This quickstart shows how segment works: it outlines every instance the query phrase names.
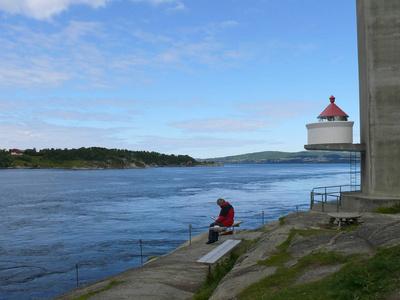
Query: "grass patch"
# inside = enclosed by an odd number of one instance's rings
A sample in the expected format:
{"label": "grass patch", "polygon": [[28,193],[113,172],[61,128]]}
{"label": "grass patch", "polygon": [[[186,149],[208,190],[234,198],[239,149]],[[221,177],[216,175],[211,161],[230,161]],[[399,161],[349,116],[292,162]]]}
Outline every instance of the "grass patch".
{"label": "grass patch", "polygon": [[304,230],[296,229],[292,229],[289,234],[288,238],[280,245],[277,248],[282,252],[286,251],[296,234],[299,234],[304,237],[307,237],[328,232],[330,232],[331,231],[320,229],[312,229]]}
{"label": "grass patch", "polygon": [[[322,252],[316,252],[300,258],[297,265],[291,268],[285,267],[279,267],[275,273],[250,286],[239,294],[239,299],[288,299],[286,293],[282,295],[278,293],[281,291],[286,291],[295,281],[299,275],[311,266],[314,268],[321,265],[333,265],[338,263],[347,261],[349,259],[334,252],[330,252],[326,253]],[[328,297],[327,297],[323,299],[333,299]]]}
{"label": "grass patch", "polygon": [[269,258],[263,261],[259,261],[258,264],[263,265],[270,266],[268,267],[275,266],[283,266],[287,262],[293,259],[291,253],[286,251],[287,250],[296,234],[299,234],[305,237],[313,236],[314,235],[328,232],[330,231],[324,230],[314,229],[304,230],[292,229],[289,234],[288,238],[281,244],[277,247],[277,251],[271,254]]}
{"label": "grass patch", "polygon": [[[322,265],[333,265],[345,262],[349,260],[349,258],[333,252],[323,253],[325,252],[316,252],[300,258],[297,265],[291,268],[287,267],[279,267],[275,273],[250,286],[239,294],[239,299],[303,299],[301,295],[297,292],[293,294],[296,298],[290,298],[292,294],[291,287],[300,274],[301,274],[308,268],[315,268]],[[324,290],[317,292],[319,293],[314,293],[313,296],[317,295],[320,296],[325,295]],[[326,298],[320,298],[322,299],[337,299],[324,296]],[[319,298],[303,298],[306,299],[319,299]]]}
{"label": "grass patch", "polygon": [[280,254],[281,253],[285,252],[290,245],[290,244],[294,237],[297,233],[297,230],[292,229],[289,234],[288,238],[281,244],[276,248],[279,250]]}
{"label": "grass patch", "polygon": [[300,268],[304,268],[314,264],[321,265],[333,265],[338,264],[345,263],[351,260],[355,257],[358,257],[353,255],[348,256],[344,256],[336,252],[332,251],[327,252],[323,252],[317,251],[319,252],[314,252],[310,254],[299,259],[299,263],[298,264]]}
{"label": "grass patch", "polygon": [[148,258],[147,258],[146,262],[148,262],[153,259],[158,258],[158,256],[153,256]]}
{"label": "grass patch", "polygon": [[259,242],[261,238],[259,237],[258,237],[255,239],[250,243],[246,245],[245,250],[242,250],[241,252],[242,254],[249,248],[253,245],[259,243]]}
{"label": "grass patch", "polygon": [[[299,263],[293,268],[278,268],[277,272],[252,285],[239,294],[239,299],[299,299],[303,300],[334,299],[346,299],[350,300],[359,299],[383,299],[399,288],[398,278],[400,274],[400,246],[396,246],[378,251],[376,255],[369,259],[364,259],[359,255],[345,256],[332,252],[325,253],[321,252],[311,254],[299,259]],[[307,268],[319,265],[333,265],[339,263],[347,263],[341,270],[325,278],[315,282],[295,286],[291,286],[299,274]]]}
{"label": "grass patch", "polygon": [[357,230],[359,227],[359,225],[350,225],[348,226],[344,226],[342,229],[342,231],[344,231],[348,232]]}
{"label": "grass patch", "polygon": [[[287,251],[294,237],[298,234],[304,237],[315,236],[313,235],[325,233],[331,231],[320,229],[314,229],[304,230],[292,229],[284,242],[277,247],[277,251],[270,256],[267,260],[259,261],[258,264],[271,267],[276,265],[278,268],[275,273],[269,276],[257,283],[252,285],[240,294],[241,298],[246,299],[264,299],[262,295],[266,294],[270,295],[277,291],[284,290],[290,287],[301,273],[310,266],[317,267],[321,265],[333,265],[346,262],[348,258],[334,252],[318,252],[312,253],[299,259],[295,267],[284,267],[285,263],[293,260],[292,254]],[[279,299],[286,299],[284,298],[276,298]]]}
{"label": "grass patch", "polygon": [[285,218],[287,217],[284,216],[279,218],[280,225],[284,225],[285,223]]}
{"label": "grass patch", "polygon": [[394,206],[386,207],[379,207],[375,209],[374,209],[371,211],[375,213],[390,214],[395,214],[400,213],[400,202],[393,205]]}
{"label": "grass patch", "polygon": [[271,255],[267,260],[261,261],[258,262],[259,265],[265,265],[269,267],[276,266],[282,266],[287,262],[293,259],[291,253],[289,252],[285,252],[274,255]]}
{"label": "grass patch", "polygon": [[93,291],[83,295],[79,297],[73,298],[73,300],[84,300],[88,299],[92,296],[99,293],[103,292],[112,288],[113,287],[118,285],[124,283],[124,281],[118,281],[112,280],[114,281],[109,282],[109,284],[105,287],[102,289],[98,291]]}

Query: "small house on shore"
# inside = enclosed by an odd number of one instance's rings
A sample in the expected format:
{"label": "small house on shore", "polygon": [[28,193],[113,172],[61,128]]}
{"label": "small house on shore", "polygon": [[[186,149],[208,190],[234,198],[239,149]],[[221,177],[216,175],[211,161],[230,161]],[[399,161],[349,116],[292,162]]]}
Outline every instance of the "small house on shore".
{"label": "small house on shore", "polygon": [[11,155],[23,155],[24,153],[24,152],[18,149],[11,149],[10,152]]}

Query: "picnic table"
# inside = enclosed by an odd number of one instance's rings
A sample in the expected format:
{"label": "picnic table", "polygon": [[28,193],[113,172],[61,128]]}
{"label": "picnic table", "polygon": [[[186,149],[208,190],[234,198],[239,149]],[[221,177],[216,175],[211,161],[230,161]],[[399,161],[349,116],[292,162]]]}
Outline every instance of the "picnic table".
{"label": "picnic table", "polygon": [[359,224],[358,219],[362,216],[358,213],[348,212],[340,212],[336,213],[331,213],[327,215],[330,217],[329,224],[333,225],[337,219],[338,223],[338,229],[341,229],[343,224],[343,223],[348,224],[352,224],[357,225]]}

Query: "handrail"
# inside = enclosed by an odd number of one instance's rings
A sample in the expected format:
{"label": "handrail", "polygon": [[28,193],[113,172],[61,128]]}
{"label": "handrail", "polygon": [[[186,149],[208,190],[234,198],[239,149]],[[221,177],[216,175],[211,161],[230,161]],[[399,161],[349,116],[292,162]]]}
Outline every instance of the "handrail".
{"label": "handrail", "polygon": [[[338,213],[339,212],[339,208],[341,205],[341,200],[342,192],[353,191],[350,189],[354,188],[354,185],[342,185],[340,186],[335,186],[317,187],[312,189],[310,198],[311,202],[310,205],[310,209],[312,209],[315,203],[321,203],[322,208],[322,212],[324,212],[324,208],[325,204],[332,204],[336,205],[336,209]],[[321,196],[320,200],[317,199],[316,196]],[[356,185],[356,187],[361,187],[360,185]],[[319,190],[323,190],[321,192],[317,191]],[[331,189],[335,189],[332,192]]]}
{"label": "handrail", "polygon": [[351,187],[351,185],[338,185],[334,186],[330,186],[318,187],[314,187],[313,190],[318,189],[332,188],[336,188],[347,187],[347,186]]}

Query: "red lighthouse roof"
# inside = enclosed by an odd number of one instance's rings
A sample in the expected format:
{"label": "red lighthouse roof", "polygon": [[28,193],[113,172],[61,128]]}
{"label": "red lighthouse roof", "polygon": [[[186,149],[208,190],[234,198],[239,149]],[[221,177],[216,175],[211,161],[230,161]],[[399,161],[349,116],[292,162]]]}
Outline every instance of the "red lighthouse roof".
{"label": "red lighthouse roof", "polygon": [[333,117],[345,117],[347,120],[348,115],[343,111],[333,102],[335,102],[335,98],[333,95],[329,98],[331,103],[326,108],[318,117],[318,118],[323,119]]}

